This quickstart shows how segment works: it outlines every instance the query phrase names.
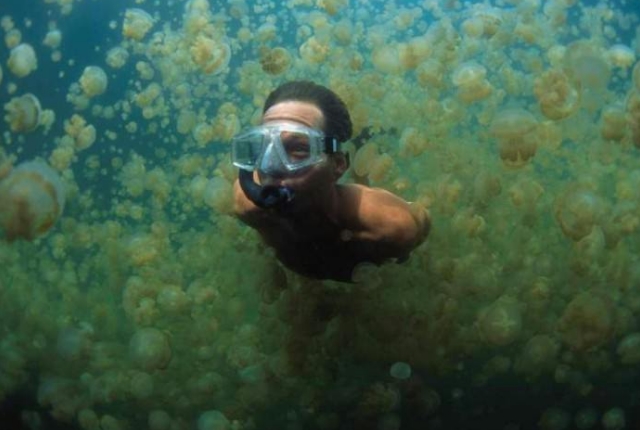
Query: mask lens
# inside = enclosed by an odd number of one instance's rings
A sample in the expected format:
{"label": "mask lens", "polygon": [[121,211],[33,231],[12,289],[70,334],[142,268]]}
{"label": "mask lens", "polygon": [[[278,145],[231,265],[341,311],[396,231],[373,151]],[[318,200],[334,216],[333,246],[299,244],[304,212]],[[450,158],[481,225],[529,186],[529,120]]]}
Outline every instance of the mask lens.
{"label": "mask lens", "polygon": [[232,153],[234,164],[239,167],[252,170],[256,164],[262,152],[265,136],[261,133],[256,133],[254,132],[239,136],[232,141]]}
{"label": "mask lens", "polygon": [[280,134],[280,140],[288,162],[292,164],[303,163],[309,160],[312,154],[312,151],[309,133],[294,131],[282,131]]}

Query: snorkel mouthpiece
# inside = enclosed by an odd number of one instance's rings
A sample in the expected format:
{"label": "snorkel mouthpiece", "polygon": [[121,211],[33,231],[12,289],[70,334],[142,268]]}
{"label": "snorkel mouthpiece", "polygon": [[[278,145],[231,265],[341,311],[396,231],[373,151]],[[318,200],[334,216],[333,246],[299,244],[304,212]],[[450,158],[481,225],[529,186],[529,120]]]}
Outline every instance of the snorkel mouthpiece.
{"label": "snorkel mouthpiece", "polygon": [[294,198],[294,192],[290,188],[281,186],[262,186],[256,183],[253,178],[253,172],[245,169],[239,169],[239,183],[241,188],[247,197],[255,204],[259,207],[266,209],[274,208],[281,209]]}

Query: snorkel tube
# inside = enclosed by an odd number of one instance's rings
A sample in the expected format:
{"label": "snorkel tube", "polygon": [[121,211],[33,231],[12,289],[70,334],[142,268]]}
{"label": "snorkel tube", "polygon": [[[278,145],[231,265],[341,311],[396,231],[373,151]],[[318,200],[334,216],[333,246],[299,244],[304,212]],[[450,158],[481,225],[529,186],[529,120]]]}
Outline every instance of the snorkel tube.
{"label": "snorkel tube", "polygon": [[261,186],[254,181],[253,172],[245,169],[239,169],[239,183],[241,188],[247,197],[257,206],[264,209],[283,209],[294,197],[294,191],[288,187],[279,186]]}

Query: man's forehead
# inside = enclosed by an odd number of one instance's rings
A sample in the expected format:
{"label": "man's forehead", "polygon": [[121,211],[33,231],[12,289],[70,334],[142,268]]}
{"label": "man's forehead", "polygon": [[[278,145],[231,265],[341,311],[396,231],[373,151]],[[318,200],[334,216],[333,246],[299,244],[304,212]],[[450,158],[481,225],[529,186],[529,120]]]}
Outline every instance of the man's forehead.
{"label": "man's forehead", "polygon": [[324,120],[322,112],[319,107],[309,102],[295,101],[283,101],[272,106],[263,114],[263,123],[279,120],[286,120],[298,122],[313,128],[321,128]]}

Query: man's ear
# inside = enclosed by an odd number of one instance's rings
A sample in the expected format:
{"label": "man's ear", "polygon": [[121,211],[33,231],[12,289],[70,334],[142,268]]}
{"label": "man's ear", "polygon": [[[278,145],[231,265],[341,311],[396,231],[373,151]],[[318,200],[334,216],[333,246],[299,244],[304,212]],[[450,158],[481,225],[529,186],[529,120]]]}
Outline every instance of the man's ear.
{"label": "man's ear", "polygon": [[333,154],[332,153],[331,158],[334,165],[334,174],[336,180],[340,178],[349,168],[349,154],[345,152],[337,152]]}

